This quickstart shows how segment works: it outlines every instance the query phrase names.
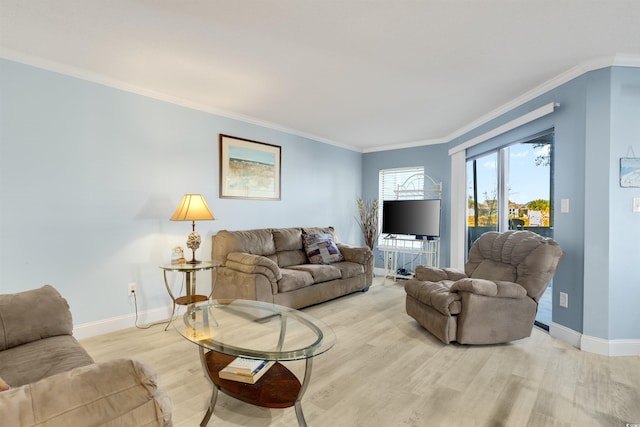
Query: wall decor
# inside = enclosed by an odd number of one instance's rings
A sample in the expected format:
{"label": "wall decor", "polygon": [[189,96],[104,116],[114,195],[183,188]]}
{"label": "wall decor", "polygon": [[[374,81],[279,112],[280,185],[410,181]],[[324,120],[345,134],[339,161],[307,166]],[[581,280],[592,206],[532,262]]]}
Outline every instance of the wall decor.
{"label": "wall decor", "polygon": [[640,157],[632,157],[628,158],[620,158],[620,187],[640,187]]}
{"label": "wall decor", "polygon": [[281,168],[281,147],[251,140],[220,134],[219,139],[220,179],[220,198],[228,198],[274,200],[280,200]]}

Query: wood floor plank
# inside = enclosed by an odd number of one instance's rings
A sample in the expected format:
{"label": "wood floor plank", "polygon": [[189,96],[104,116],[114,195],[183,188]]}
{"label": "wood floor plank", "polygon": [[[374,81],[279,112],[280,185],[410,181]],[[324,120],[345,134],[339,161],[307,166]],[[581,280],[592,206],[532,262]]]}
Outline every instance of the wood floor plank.
{"label": "wood floor plank", "polygon": [[[333,328],[338,340],[334,348],[314,360],[312,380],[302,404],[308,425],[317,427],[392,426],[404,427],[445,426],[623,426],[627,423],[640,423],[640,357],[608,357],[582,352],[536,329],[530,338],[503,345],[483,346],[443,345],[407,315],[404,308],[405,294],[401,282],[385,282],[377,278],[368,292],[354,294],[326,303],[304,309],[306,313],[323,320]],[[179,336],[172,328],[165,332],[163,324],[146,329],[133,328],[83,340],[82,344],[97,362],[122,357],[135,357],[148,363],[158,372],[162,389],[167,391],[174,404],[174,425],[178,427],[197,426],[204,414],[211,394],[211,386],[202,371],[196,346]],[[221,394],[209,426],[297,426],[294,409],[270,409],[254,407]],[[289,366],[295,373],[303,373],[304,364]]]}

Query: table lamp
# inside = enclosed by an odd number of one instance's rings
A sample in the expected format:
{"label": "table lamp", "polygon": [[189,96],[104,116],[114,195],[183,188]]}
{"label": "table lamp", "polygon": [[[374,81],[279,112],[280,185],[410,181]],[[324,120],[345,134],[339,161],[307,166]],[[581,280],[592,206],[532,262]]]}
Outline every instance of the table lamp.
{"label": "table lamp", "polygon": [[201,237],[195,230],[195,220],[215,220],[214,216],[210,210],[206,202],[201,194],[185,194],[180,204],[170,219],[173,221],[192,221],[192,232],[189,234],[186,246],[192,250],[192,259],[186,263],[193,264],[197,264],[201,262],[195,259],[195,251],[199,248],[201,241]]}

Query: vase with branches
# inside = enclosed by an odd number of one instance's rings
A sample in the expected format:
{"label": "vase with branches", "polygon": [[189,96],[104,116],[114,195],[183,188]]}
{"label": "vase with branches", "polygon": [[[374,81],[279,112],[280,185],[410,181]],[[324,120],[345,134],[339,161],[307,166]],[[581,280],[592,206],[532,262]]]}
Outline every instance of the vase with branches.
{"label": "vase with branches", "polygon": [[365,242],[369,248],[373,250],[379,234],[378,228],[379,216],[378,218],[379,202],[377,199],[369,201],[368,202],[358,197],[357,202],[359,213],[359,217],[358,221],[364,237]]}

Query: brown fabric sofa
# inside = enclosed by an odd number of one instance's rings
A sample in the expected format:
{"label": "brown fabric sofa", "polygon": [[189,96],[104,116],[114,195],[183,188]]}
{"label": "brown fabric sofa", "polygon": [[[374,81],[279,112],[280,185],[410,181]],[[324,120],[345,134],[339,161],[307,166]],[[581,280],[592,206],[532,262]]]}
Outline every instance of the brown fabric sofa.
{"label": "brown fabric sofa", "polygon": [[417,267],[415,277],[405,284],[407,313],[445,344],[454,341],[463,344],[491,344],[508,342],[530,336],[534,323],[539,301],[551,280],[563,256],[563,252],[555,241],[529,231],[508,231],[503,233],[493,232],[486,233],[473,243],[464,272],[448,268],[443,269],[421,266]]}
{"label": "brown fabric sofa", "polygon": [[[214,262],[219,265],[214,272],[214,298],[244,299],[264,301],[294,308],[301,308],[333,299],[357,291],[366,291],[370,287],[373,277],[373,256],[369,247],[358,247],[341,244],[338,240],[333,226],[323,228],[281,228],[240,231],[220,230],[213,238],[212,257]],[[343,260],[326,264],[311,263],[303,244],[303,236],[314,234],[330,235],[342,255]]]}
{"label": "brown fabric sofa", "polygon": [[32,426],[171,426],[171,403],[167,395],[158,389],[155,372],[145,364],[131,359],[122,359],[96,364],[72,334],[73,327],[71,313],[66,300],[51,286],[46,285],[41,288],[13,294],[0,295],[0,383],[6,382],[10,387],[7,391],[0,391],[0,425],[25,427]]}

